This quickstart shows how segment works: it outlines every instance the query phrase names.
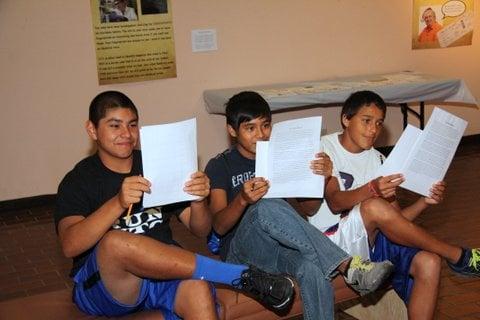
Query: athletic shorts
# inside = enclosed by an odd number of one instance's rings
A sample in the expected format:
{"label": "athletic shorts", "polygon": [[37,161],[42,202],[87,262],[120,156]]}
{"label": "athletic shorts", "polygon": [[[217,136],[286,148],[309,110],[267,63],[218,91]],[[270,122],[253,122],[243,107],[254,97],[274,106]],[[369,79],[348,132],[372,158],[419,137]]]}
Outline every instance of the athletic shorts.
{"label": "athletic shorts", "polygon": [[[174,307],[176,292],[181,280],[176,280],[160,281],[149,279],[143,279],[141,285],[139,295],[136,303],[132,305],[126,305],[114,299],[106,289],[100,277],[96,259],[96,248],[86,260],[85,263],[77,273],[74,278],[75,285],[73,291],[73,302],[84,312],[92,315],[112,317],[120,316],[143,310],[160,310],[166,320],[175,320],[180,319],[174,312]],[[214,289],[212,285],[212,294]]]}
{"label": "athletic shorts", "polygon": [[360,206],[356,205],[349,213],[348,216],[343,217],[338,224],[330,228],[324,232],[331,240],[346,252],[351,255],[358,255],[365,259],[370,259],[375,262],[387,260],[391,261],[395,267],[392,277],[392,287],[407,305],[413,286],[413,279],[409,274],[410,266],[413,258],[421,249],[399,245],[390,241],[380,232],[376,235],[374,248],[369,249],[368,235],[363,222],[360,211]]}
{"label": "athletic shorts", "polygon": [[375,241],[375,245],[370,254],[372,261],[377,262],[385,260],[391,261],[395,267],[392,278],[392,285],[394,289],[403,301],[408,304],[413,286],[414,280],[409,274],[411,264],[414,257],[421,249],[399,245],[392,242],[383,235],[383,233],[379,232],[376,237]]}
{"label": "athletic shorts", "polygon": [[350,211],[348,215],[340,219],[339,223],[327,229],[324,233],[330,240],[350,255],[357,255],[365,259],[370,259],[370,252],[367,232],[364,226],[363,220],[360,213],[359,204]]}

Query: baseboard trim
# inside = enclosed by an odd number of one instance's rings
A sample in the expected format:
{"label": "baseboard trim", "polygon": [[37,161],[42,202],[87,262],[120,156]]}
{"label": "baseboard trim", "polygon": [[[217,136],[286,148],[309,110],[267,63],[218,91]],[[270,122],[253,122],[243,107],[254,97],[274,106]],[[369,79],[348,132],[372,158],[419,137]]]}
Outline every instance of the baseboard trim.
{"label": "baseboard trim", "polygon": [[55,204],[56,194],[51,194],[47,195],[42,195],[30,197],[16,199],[3,201],[0,201],[0,213],[20,210],[27,209],[34,207],[47,206],[52,206]]}

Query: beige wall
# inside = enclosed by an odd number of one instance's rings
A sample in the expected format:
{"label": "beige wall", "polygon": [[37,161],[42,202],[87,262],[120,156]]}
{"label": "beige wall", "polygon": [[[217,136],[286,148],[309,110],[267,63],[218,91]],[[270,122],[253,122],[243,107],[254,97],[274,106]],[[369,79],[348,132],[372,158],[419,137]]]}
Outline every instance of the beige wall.
{"label": "beige wall", "polygon": [[[214,0],[173,0],[173,9],[178,76],[173,79],[100,87],[97,83],[89,1],[31,0],[0,0],[0,50],[1,144],[0,201],[37,195],[55,193],[58,182],[69,169],[90,151],[91,147],[83,128],[89,102],[96,93],[112,88],[126,92],[141,109],[141,124],[155,124],[197,116],[199,127],[199,154],[202,168],[210,157],[227,146],[223,117],[206,114],[201,93],[206,89],[317,79],[330,77],[405,70],[416,70],[447,76],[464,78],[475,96],[480,100],[480,22],[477,5],[474,45],[459,48],[412,51],[410,47],[412,1],[398,0],[317,1],[311,0],[248,0],[236,1]],[[217,28],[219,51],[196,54],[191,52],[190,31],[203,28]],[[324,114],[328,133],[338,129],[338,107],[286,113],[276,116],[274,120],[317,114]],[[381,144],[393,144],[402,129],[399,108],[391,108],[388,117],[386,135]],[[479,110],[453,106],[449,110],[470,120],[467,134],[480,134]]]}

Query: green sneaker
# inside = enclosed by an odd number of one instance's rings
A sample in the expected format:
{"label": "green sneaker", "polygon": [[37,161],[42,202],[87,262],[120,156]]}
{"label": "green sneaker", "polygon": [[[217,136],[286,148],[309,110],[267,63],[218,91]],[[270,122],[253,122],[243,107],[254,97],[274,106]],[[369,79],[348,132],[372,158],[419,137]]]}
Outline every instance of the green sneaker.
{"label": "green sneaker", "polygon": [[480,249],[473,249],[463,248],[462,256],[460,261],[455,264],[450,263],[447,261],[448,266],[456,273],[466,276],[471,277],[480,277]]}
{"label": "green sneaker", "polygon": [[394,269],[394,265],[390,261],[386,260],[381,262],[372,262],[368,260],[364,260],[359,256],[353,256],[349,268],[346,273],[345,279],[346,283],[361,295],[364,295],[373,292],[378,289],[381,284],[386,280],[387,280]]}

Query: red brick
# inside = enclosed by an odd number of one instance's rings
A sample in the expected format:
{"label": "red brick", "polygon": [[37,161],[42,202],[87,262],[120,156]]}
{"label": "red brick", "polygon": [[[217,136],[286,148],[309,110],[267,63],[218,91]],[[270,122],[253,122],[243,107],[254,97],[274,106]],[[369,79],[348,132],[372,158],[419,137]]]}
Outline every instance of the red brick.
{"label": "red brick", "polygon": [[18,278],[17,276],[13,276],[8,279],[8,280],[0,282],[0,291],[4,291],[8,289],[21,287],[20,286],[20,283]]}
{"label": "red brick", "polygon": [[19,291],[24,290],[32,289],[45,286],[45,284],[40,280],[36,280],[28,283],[23,283],[11,286],[6,288],[2,288],[2,290],[1,291],[5,293],[11,293]]}
{"label": "red brick", "polygon": [[15,265],[28,263],[29,261],[28,257],[27,257],[22,253],[15,253],[17,254],[7,255],[5,256],[5,260],[6,260],[8,264]]}
{"label": "red brick", "polygon": [[41,280],[45,283],[46,283],[50,282],[48,281],[61,280],[61,276],[55,271],[51,271],[45,273],[30,275],[20,275],[18,278],[20,282],[29,282],[37,280]]}
{"label": "red brick", "polygon": [[50,264],[48,265],[36,266],[35,269],[37,272],[38,273],[44,273],[55,270],[56,267]]}
{"label": "red brick", "polygon": [[23,269],[19,271],[15,271],[14,274],[18,277],[22,275],[25,276],[34,275],[38,273],[35,269],[36,268],[31,268],[27,269]]}
{"label": "red brick", "polygon": [[0,274],[7,273],[15,272],[15,269],[10,265],[6,265],[2,264],[1,266],[0,264]]}
{"label": "red brick", "polygon": [[26,290],[28,295],[33,295],[42,293],[60,290],[68,288],[66,287],[68,286],[64,283],[59,283],[55,284],[39,287]]}
{"label": "red brick", "polygon": [[18,279],[18,273],[16,272],[12,272],[8,273],[0,274],[0,285],[6,282],[12,281],[12,279]]}
{"label": "red brick", "polygon": [[443,313],[451,317],[455,317],[455,319],[457,319],[462,316],[465,316],[476,313],[480,313],[480,306],[476,304],[472,303],[466,303],[466,304],[444,305],[439,307],[439,310]]}
{"label": "red brick", "polygon": [[456,304],[472,302],[480,301],[480,293],[476,292],[465,292],[467,293],[457,294],[459,295],[450,296],[448,299],[448,303],[452,304]]}
{"label": "red brick", "polygon": [[10,265],[14,268],[14,270],[18,272],[27,269],[31,269],[35,268],[35,265],[27,262],[28,263],[15,263]]}
{"label": "red brick", "polygon": [[6,226],[1,228],[1,231],[4,232],[12,231],[19,232],[23,232],[20,230],[25,229],[24,225],[18,224],[9,224],[5,223]]}
{"label": "red brick", "polygon": [[27,296],[25,291],[21,290],[22,291],[17,291],[9,293],[1,292],[0,290],[0,301],[4,301],[17,298],[23,297]]}

